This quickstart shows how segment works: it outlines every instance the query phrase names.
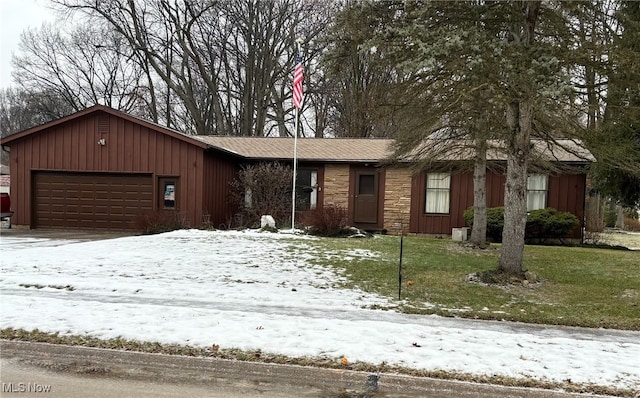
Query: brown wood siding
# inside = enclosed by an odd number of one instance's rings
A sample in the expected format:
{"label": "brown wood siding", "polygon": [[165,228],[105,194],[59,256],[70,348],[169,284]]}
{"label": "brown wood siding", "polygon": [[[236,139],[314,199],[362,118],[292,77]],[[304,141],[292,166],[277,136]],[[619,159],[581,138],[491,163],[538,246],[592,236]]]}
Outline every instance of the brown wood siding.
{"label": "brown wood siding", "polygon": [[[504,201],[505,187],[506,177],[501,174],[489,171],[486,174],[486,191],[487,207],[496,207],[503,206]],[[473,186],[472,189],[472,194],[471,201],[469,206],[473,206]]]}
{"label": "brown wood siding", "polygon": [[582,228],[585,222],[584,206],[586,187],[586,175],[582,174],[564,175],[550,176],[548,189],[547,206],[563,212],[569,212],[575,215],[580,222],[580,226],[572,231],[570,237],[577,239],[582,237]]}
{"label": "brown wood siding", "polygon": [[136,229],[136,215],[153,210],[153,180],[151,174],[72,173],[68,172],[35,172],[33,176],[33,227],[88,229],[125,230]]}
{"label": "brown wood siding", "polygon": [[[451,191],[450,214],[444,215],[424,214],[425,196],[425,183],[426,173],[424,172],[413,177],[412,186],[410,232],[414,233],[435,234],[451,234],[452,228],[467,226],[462,215],[467,208],[473,206],[473,178],[472,173],[453,174],[451,178]],[[586,181],[586,174],[576,175],[558,175],[549,177],[549,188],[547,200],[547,206],[576,215],[582,224],[584,217],[584,204]],[[488,170],[486,183],[487,195],[487,207],[494,207],[503,206],[504,200],[504,192],[505,176]],[[580,238],[581,228],[576,228],[571,235],[572,238]]]}
{"label": "brown wood siding", "polygon": [[[32,192],[31,171],[98,172],[152,174],[156,177],[169,175],[180,179],[180,189],[178,195],[179,209],[191,226],[200,226],[202,220],[204,173],[204,152],[202,148],[148,127],[114,115],[99,111],[88,114],[30,135],[11,143],[10,155],[12,172],[11,191],[15,209],[13,223],[17,225],[32,225],[31,208]],[[108,122],[108,129],[101,133],[98,130],[98,120],[102,117],[104,123]],[[100,138],[105,140],[105,146],[97,145]],[[154,210],[157,209],[158,198],[154,196]]]}
{"label": "brown wood siding", "polygon": [[232,218],[235,210],[229,198],[232,181],[237,177],[238,167],[227,156],[211,151],[207,151],[204,157],[203,208],[203,214],[209,214],[211,225],[216,228],[226,226]]}
{"label": "brown wood siding", "polygon": [[463,216],[464,211],[469,207],[473,205],[473,178],[472,174],[466,173],[455,173],[451,175],[450,201],[450,210],[449,214],[427,214],[424,212],[426,196],[426,173],[421,173],[414,177],[412,185],[412,200],[411,211],[410,232],[414,233],[437,234],[451,234],[452,228],[463,227],[465,223]]}

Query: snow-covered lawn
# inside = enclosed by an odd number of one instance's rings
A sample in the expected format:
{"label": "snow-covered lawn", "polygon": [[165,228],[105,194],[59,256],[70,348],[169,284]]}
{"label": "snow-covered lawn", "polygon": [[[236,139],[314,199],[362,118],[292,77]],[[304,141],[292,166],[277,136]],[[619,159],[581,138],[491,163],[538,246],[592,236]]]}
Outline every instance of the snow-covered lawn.
{"label": "snow-covered lawn", "polygon": [[89,242],[42,240],[3,236],[0,240],[0,326],[110,338],[119,336],[130,339],[206,347],[217,344],[222,348],[254,349],[293,356],[325,356],[379,364],[383,362],[420,369],[457,371],[466,373],[526,377],[549,381],[571,381],[640,390],[640,332],[543,327],[501,322],[486,322],[401,314],[392,311],[370,310],[371,305],[391,305],[393,300],[359,291],[337,288],[344,277],[331,269],[313,265],[308,259],[318,256],[377,256],[370,252],[321,253],[314,248],[312,237],[278,233],[183,230],[158,235],[131,237]]}

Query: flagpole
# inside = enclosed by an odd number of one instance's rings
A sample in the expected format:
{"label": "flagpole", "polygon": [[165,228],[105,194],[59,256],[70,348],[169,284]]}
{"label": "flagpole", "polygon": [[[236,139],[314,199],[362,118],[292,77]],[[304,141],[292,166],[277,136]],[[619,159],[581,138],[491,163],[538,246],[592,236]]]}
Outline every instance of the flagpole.
{"label": "flagpole", "polygon": [[298,125],[299,115],[298,108],[295,108],[294,136],[294,144],[293,167],[293,177],[292,200],[292,206],[291,227],[293,233],[295,226],[296,190],[297,168],[297,145],[298,129]]}
{"label": "flagpole", "polygon": [[[295,230],[295,220],[296,198],[296,190],[297,168],[297,143],[298,135],[299,113],[299,107],[301,107],[302,99],[299,104],[295,104],[295,99],[294,102],[295,113],[294,116],[294,143],[293,166],[293,172],[292,195],[292,207],[291,222],[291,226],[292,234]],[[297,46],[296,49],[296,58],[301,57],[300,52],[302,39],[298,38],[296,41]],[[298,62],[302,62],[300,59]]]}

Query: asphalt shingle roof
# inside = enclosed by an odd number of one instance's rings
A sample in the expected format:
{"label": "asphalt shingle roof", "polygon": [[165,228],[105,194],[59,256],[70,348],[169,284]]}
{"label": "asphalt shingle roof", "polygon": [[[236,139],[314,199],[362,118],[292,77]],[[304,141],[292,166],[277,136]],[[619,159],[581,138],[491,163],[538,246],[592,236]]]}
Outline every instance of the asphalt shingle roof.
{"label": "asphalt shingle roof", "polygon": [[[392,153],[393,140],[387,139],[359,139],[337,138],[298,138],[297,143],[297,159],[308,161],[343,162],[379,162],[388,158]],[[250,137],[220,136],[195,136],[195,138],[215,148],[250,159],[273,160],[292,159],[294,150],[294,138]]]}
{"label": "asphalt shingle roof", "polygon": [[[341,162],[382,162],[390,159],[393,150],[394,140],[388,139],[327,138],[300,138],[297,142],[297,159],[305,161]],[[294,138],[219,136],[191,136],[194,138],[214,148],[249,159],[258,160],[287,160],[293,158],[294,144]],[[541,157],[550,161],[571,162],[589,162],[595,160],[589,151],[585,149],[579,141],[564,139],[552,144],[539,140],[532,140],[534,153],[538,153]],[[462,140],[451,141],[451,145],[447,145],[446,141],[439,140],[435,142],[426,142],[418,157],[430,156],[443,161],[470,159],[474,156],[474,151],[469,146],[471,142],[464,144]],[[497,141],[491,141],[488,156],[489,160],[506,160],[506,155],[499,149],[505,145]]]}

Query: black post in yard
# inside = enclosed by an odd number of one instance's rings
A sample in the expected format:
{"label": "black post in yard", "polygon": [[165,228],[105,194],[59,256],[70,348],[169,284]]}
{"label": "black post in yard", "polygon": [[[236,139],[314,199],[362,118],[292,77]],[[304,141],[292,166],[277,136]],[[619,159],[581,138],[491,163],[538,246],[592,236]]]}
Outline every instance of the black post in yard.
{"label": "black post in yard", "polygon": [[399,266],[398,279],[399,283],[398,288],[398,300],[401,300],[402,277],[402,269],[403,249],[403,234],[401,231],[400,248],[400,253]]}

